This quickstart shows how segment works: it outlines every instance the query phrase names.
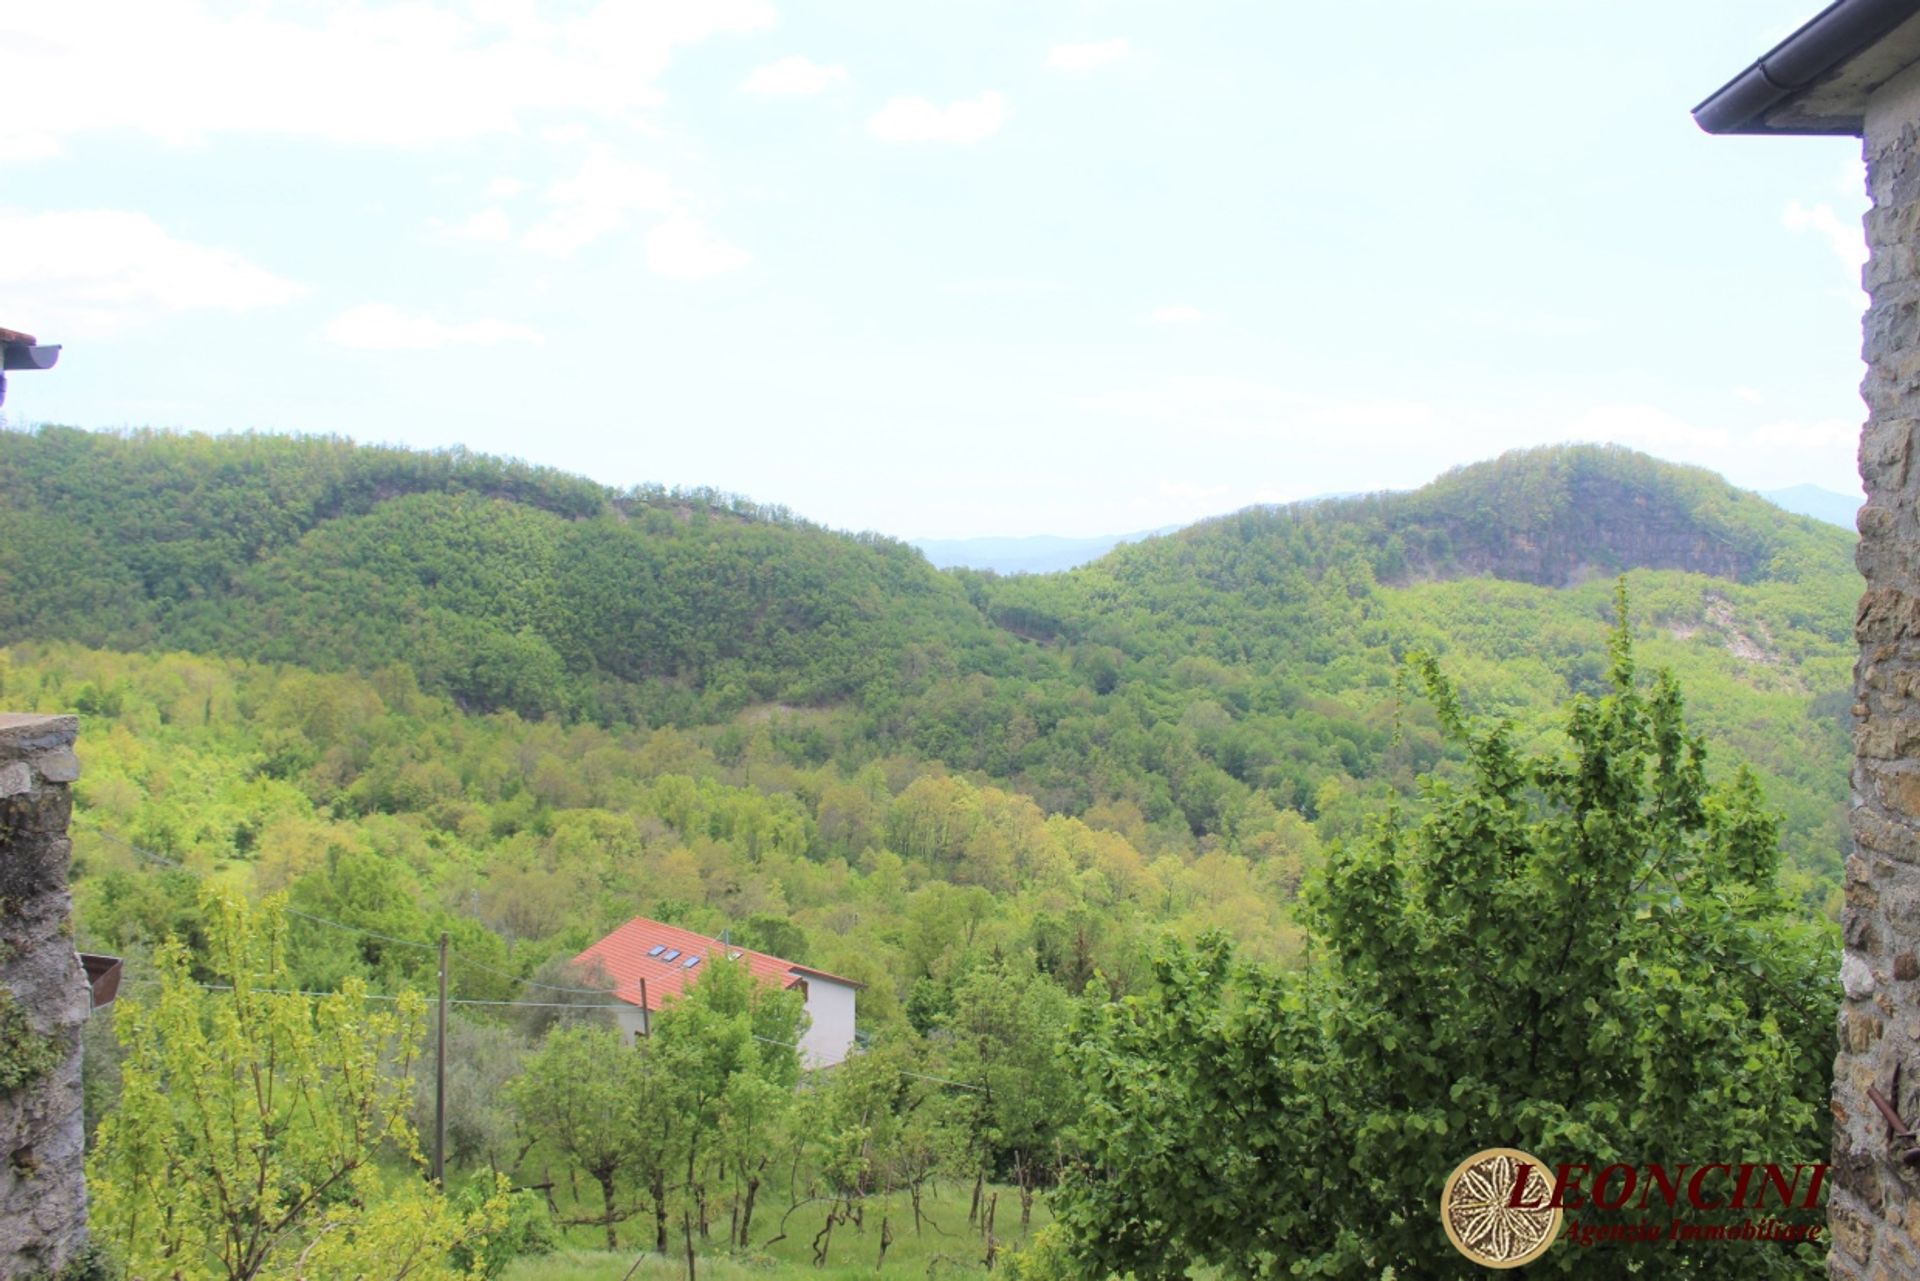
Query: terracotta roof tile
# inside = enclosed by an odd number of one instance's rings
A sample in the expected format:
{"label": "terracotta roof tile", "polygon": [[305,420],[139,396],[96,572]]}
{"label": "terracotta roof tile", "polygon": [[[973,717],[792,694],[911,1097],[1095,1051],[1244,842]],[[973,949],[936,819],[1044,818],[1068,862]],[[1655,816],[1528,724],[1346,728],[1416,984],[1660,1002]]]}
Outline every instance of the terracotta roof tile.
{"label": "terracotta roof tile", "polygon": [[[851,980],[756,951],[737,947],[723,948],[722,941],[649,918],[635,917],[573,958],[576,968],[587,970],[596,962],[614,982],[613,994],[620,1000],[654,1011],[660,1009],[666,998],[683,992],[711,959],[734,953],[760,979],[786,989],[812,975],[854,987],[862,986]],[[680,953],[670,962],[647,953],[656,946]],[[702,965],[687,970],[684,962],[691,956],[703,957]],[[643,1002],[641,979],[645,982]]]}

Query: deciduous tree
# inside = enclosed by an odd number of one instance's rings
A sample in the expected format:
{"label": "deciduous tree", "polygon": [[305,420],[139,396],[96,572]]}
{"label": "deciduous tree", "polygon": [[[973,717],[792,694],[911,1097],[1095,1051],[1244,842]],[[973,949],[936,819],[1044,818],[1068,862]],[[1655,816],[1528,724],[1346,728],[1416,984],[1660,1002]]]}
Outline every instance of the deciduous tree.
{"label": "deciduous tree", "polygon": [[408,1121],[409,1070],[425,1006],[416,995],[389,1007],[372,1004],[359,980],[348,980],[337,994],[315,999],[288,991],[287,922],[276,899],[257,912],[231,893],[210,889],[203,901],[212,991],[195,980],[186,946],[169,939],[156,954],[160,990],[151,1001],[122,1001],[115,1025],[124,1048],[120,1104],[102,1120],[88,1172],[94,1238],[119,1259],[129,1277],[165,1277],[180,1281],[244,1281],[323,1276],[429,1279],[470,1275],[449,1258],[457,1249],[479,1275],[488,1237],[505,1225],[507,1202],[501,1191],[464,1214],[413,1173],[381,1169],[383,1150],[418,1164],[415,1135]]}
{"label": "deciduous tree", "polygon": [[[1290,975],[1239,961],[1218,937],[1162,952],[1155,996],[1102,1006],[1081,1027],[1073,1055],[1089,1108],[1081,1128],[1088,1162],[1058,1205],[1074,1265],[1090,1275],[1182,1276],[1197,1262],[1229,1275],[1428,1276],[1434,1259],[1451,1257],[1436,1210],[1444,1177],[1463,1158],[1486,1147],[1514,1146],[1554,1163],[1817,1162],[1823,1153],[1835,968],[1830,928],[1794,921],[1776,884],[1778,829],[1745,771],[1710,782],[1703,740],[1685,729],[1680,688],[1665,674],[1640,688],[1623,620],[1613,638],[1609,693],[1572,701],[1561,752],[1525,753],[1509,725],[1470,726],[1455,692],[1430,660],[1415,664],[1446,731],[1465,753],[1464,770],[1423,781],[1424,810],[1416,819],[1388,813],[1364,840],[1334,848],[1307,898],[1322,957],[1310,971]],[[1693,1252],[1659,1246],[1662,1274],[1737,1278],[1807,1274],[1818,1262],[1770,1245]],[[1629,1268],[1616,1249],[1560,1246],[1530,1267],[1545,1274],[1616,1278]]]}

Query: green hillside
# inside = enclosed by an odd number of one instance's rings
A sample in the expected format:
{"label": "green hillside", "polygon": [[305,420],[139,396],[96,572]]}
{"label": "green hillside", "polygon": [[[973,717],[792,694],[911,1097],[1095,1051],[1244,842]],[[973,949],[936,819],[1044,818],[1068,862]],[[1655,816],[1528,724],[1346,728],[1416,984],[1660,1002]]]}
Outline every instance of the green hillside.
{"label": "green hillside", "polygon": [[992,638],[957,590],[901,542],[833,534],[783,512],[710,492],[615,491],[545,469],[458,453],[427,455],[314,438],[105,435],[49,428],[0,440],[0,577],[16,585],[0,608],[0,635],[67,639],[124,649],[179,648],[338,670],[369,670],[404,660],[427,687],[469,707],[614,720],[709,719],[762,699],[820,703],[886,687],[909,646],[979,648]]}
{"label": "green hillside", "polygon": [[[128,958],[126,998],[152,993],[161,939],[185,940],[189,982],[216,982],[208,889],[287,895],[286,986],[332,992],[358,979],[383,1000],[434,984],[438,936],[451,938],[454,1060],[449,1161],[459,1186],[502,1171],[557,1198],[521,1209],[577,1248],[646,1240],[645,1216],[608,1226],[522,1091],[578,1043],[589,1082],[602,1060],[560,1005],[583,998],[566,958],[633,914],[646,914],[862,980],[858,1023],[874,1050],[784,1104],[768,1191],[798,1208],[832,1185],[843,1199],[789,1240],[771,1213],[754,1246],[781,1250],[862,1204],[902,1225],[923,1188],[951,1228],[976,1187],[1025,1233],[1032,1196],[1064,1176],[1100,1080],[1075,1082],[1057,1049],[1106,996],[1164,1000],[1171,957],[1233,949],[1273,968],[1258,990],[1310,992],[1315,1010],[1349,999],[1326,982],[1324,897],[1357,857],[1389,875],[1395,830],[1451,831],[1446,808],[1488,763],[1424,695],[1409,656],[1432,654],[1473,717],[1508,719],[1517,750],[1564,761],[1572,696],[1608,694],[1616,577],[1626,578],[1639,670],[1672,669],[1716,782],[1748,764],[1781,824],[1784,890],[1812,972],[1829,975],[1847,796],[1852,538],[1689,470],[1616,449],[1539,450],[1460,470],[1417,492],[1239,513],[1117,550],[1088,567],[1047,577],[936,571],[902,543],[840,534],[719,493],[620,492],[514,462],[268,437],[111,436],[52,429],[0,439],[0,707],[81,713],[74,877],[78,942]],[[90,1115],[113,1110],[128,1049],[100,1019],[88,1031]],[[680,1138],[695,1208],[740,1171]],[[1692,814],[1708,826],[1743,812],[1754,794],[1736,779]],[[1824,1014],[1794,1023],[1795,1045],[1831,1036]],[[1824,1099],[1825,1048],[1795,1067]],[[638,1208],[650,1185],[630,1176],[619,1195]],[[894,1261],[918,1274],[919,1233]],[[1251,1063],[1281,1063],[1262,1030]],[[1764,818],[1733,825],[1773,843]]]}
{"label": "green hillside", "polygon": [[552,471],[459,453],[427,455],[327,439],[93,434],[46,428],[0,438],[0,640],[66,640],[123,651],[180,650],[365,675],[393,669],[460,708],[619,726],[713,726],[722,739],[770,708],[806,709],[799,763],[853,768],[888,753],[939,763],[1032,796],[1045,812],[1107,816],[1151,851],[1256,853],[1291,813],[1337,836],[1445,753],[1425,714],[1398,683],[1407,652],[1432,651],[1465,681],[1475,707],[1537,728],[1566,695],[1599,687],[1613,576],[1627,572],[1647,657],[1684,675],[1700,725],[1759,769],[1796,864],[1831,885],[1843,845],[1849,622],[1857,590],[1848,533],[1783,511],[1708,474],[1611,447],[1534,450],[1458,470],[1419,491],[1242,512],[1116,550],[1090,567],[1045,577],[935,571],[901,542],[829,532],[786,513],[708,492],[616,491]]}

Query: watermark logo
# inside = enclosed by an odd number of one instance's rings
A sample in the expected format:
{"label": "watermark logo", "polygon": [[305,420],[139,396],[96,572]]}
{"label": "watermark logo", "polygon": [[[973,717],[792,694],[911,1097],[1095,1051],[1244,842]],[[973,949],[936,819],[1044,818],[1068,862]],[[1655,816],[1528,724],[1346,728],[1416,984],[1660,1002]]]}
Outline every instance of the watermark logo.
{"label": "watermark logo", "polygon": [[1820,1246],[1823,1237],[1822,1204],[1827,1165],[1736,1162],[1565,1163],[1549,1166],[1527,1152],[1496,1147],[1474,1154],[1454,1169],[1441,1191],[1441,1220],[1449,1240],[1465,1257],[1486,1268],[1513,1268],[1539,1258],[1562,1236],[1575,1248],[1664,1245],[1685,1249],[1718,1244],[1763,1244],[1777,1247]]}
{"label": "watermark logo", "polygon": [[1541,1256],[1559,1235],[1563,1214],[1562,1206],[1551,1194],[1552,1180],[1541,1160],[1511,1147],[1480,1151],[1459,1164],[1447,1179],[1441,1197],[1441,1220],[1449,1240],[1465,1257],[1487,1268],[1505,1269],[1521,1266]]}

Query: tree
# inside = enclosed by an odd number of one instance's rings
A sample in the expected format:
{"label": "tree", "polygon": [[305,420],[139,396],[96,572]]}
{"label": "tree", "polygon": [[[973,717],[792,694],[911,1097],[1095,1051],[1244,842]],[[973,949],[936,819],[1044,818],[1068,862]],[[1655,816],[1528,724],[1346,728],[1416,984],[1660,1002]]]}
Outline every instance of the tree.
{"label": "tree", "polygon": [[754,977],[747,966],[716,953],[706,958],[693,985],[654,1016],[652,1034],[640,1049],[652,1068],[677,1085],[677,1134],[684,1188],[697,1210],[703,1235],[707,1229],[710,1204],[703,1161],[717,1159],[724,1174],[745,1189],[733,1238],[744,1243],[778,1128],[790,1106],[800,1067],[796,1050],[804,1014],[799,993],[781,990]]}
{"label": "tree", "polygon": [[646,1079],[647,1060],[622,1043],[619,1031],[602,1025],[577,1024],[555,1028],[539,1051],[528,1058],[523,1076],[511,1086],[511,1098],[525,1129],[593,1178],[601,1189],[607,1249],[618,1249],[617,1224],[632,1211],[620,1205],[619,1189],[624,1178],[646,1163],[649,1152],[639,1114],[657,1083]]}
{"label": "tree", "polygon": [[375,1006],[355,979],[336,994],[316,999],[288,991],[287,922],[277,898],[256,911],[229,892],[210,888],[202,898],[212,991],[196,982],[186,946],[171,938],[157,952],[158,994],[150,1001],[120,1001],[114,1023],[124,1050],[120,1104],[102,1120],[88,1171],[95,1239],[121,1260],[128,1276],[201,1281],[333,1276],[446,1278],[467,1274],[448,1258],[456,1250],[482,1269],[487,1239],[505,1225],[506,1201],[503,1188],[464,1214],[418,1178],[383,1171],[375,1158],[390,1150],[417,1167],[420,1156],[407,1116],[412,1058],[426,1006],[411,993],[392,1006]]}
{"label": "tree", "polygon": [[[1778,833],[1746,771],[1709,783],[1704,742],[1684,728],[1680,688],[1663,673],[1644,694],[1636,684],[1622,599],[1606,696],[1572,701],[1563,753],[1522,753],[1510,725],[1469,726],[1454,690],[1428,659],[1414,662],[1445,731],[1467,757],[1458,777],[1423,779],[1424,812],[1415,820],[1389,812],[1363,841],[1334,848],[1308,895],[1308,920],[1324,953],[1309,971],[1292,975],[1241,962],[1219,937],[1162,951],[1155,996],[1104,1005],[1087,1018],[1072,1054],[1088,1104],[1081,1132],[1087,1160],[1058,1203],[1074,1266],[1096,1275],[1178,1276],[1198,1261],[1231,1276],[1421,1274],[1450,1252],[1436,1214],[1441,1182],[1460,1159],[1485,1147],[1514,1146],[1553,1162],[1815,1161],[1824,1149],[1835,943],[1824,923],[1795,923],[1776,884]],[[1660,1247],[1664,1275],[1745,1277],[1807,1274],[1818,1258],[1762,1245],[1691,1253]],[[1613,1278],[1627,1268],[1614,1250],[1559,1246],[1531,1267],[1540,1273]]]}
{"label": "tree", "polygon": [[987,1178],[1011,1178],[1021,1186],[1023,1217],[1030,1212],[1034,1186],[1052,1166],[1057,1140],[1073,1109],[1071,1083],[1057,1052],[1069,1025],[1073,1003],[1063,990],[1025,966],[1001,961],[970,970],[953,984],[953,1011],[942,1021],[947,1053],[946,1070],[969,1087],[963,1099],[974,1183],[972,1220]]}

